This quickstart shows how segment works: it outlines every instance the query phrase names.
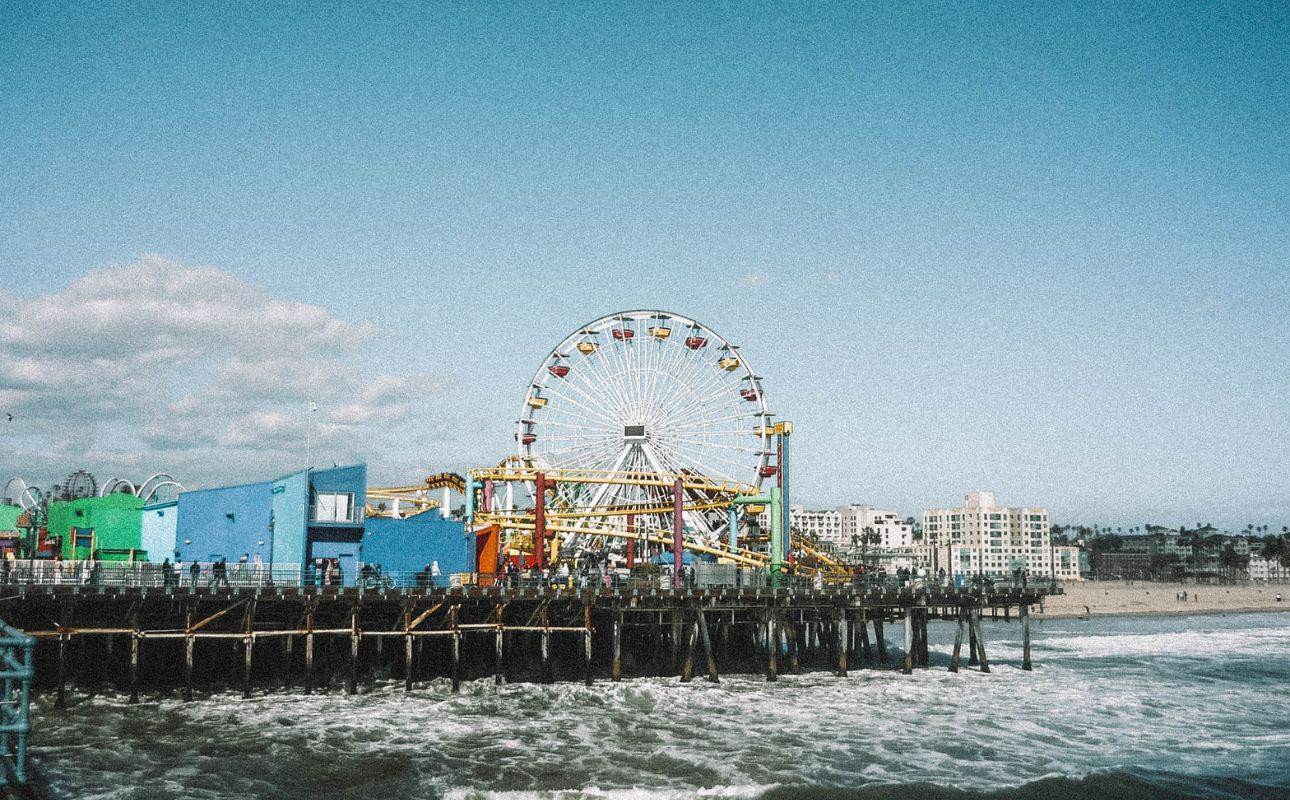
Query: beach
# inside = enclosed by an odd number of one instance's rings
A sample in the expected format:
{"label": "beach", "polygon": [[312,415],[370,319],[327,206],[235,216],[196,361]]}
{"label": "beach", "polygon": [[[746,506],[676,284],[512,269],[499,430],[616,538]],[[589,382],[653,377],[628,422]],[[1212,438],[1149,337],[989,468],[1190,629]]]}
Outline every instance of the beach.
{"label": "beach", "polygon": [[[1052,619],[1106,615],[1156,615],[1282,611],[1290,609],[1290,583],[1270,583],[1224,585],[1131,581],[1082,581],[1062,583],[1063,594],[1046,598],[1041,611],[1036,608],[1035,617]],[[1186,591],[1188,596],[1185,602],[1178,599],[1178,593]],[[1279,603],[1276,599],[1278,594],[1283,598]]]}

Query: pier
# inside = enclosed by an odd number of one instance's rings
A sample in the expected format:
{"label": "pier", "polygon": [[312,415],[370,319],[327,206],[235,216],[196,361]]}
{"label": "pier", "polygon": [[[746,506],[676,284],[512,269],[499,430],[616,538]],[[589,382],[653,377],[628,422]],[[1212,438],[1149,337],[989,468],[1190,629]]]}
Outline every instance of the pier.
{"label": "pier", "polygon": [[[39,585],[6,587],[0,615],[37,639],[38,689],[55,692],[57,705],[65,704],[72,688],[125,690],[133,703],[145,692],[178,692],[191,701],[195,690],[239,688],[245,697],[272,691],[357,693],[376,680],[401,680],[408,691],[434,678],[448,678],[456,691],[464,680],[492,679],[498,682],[613,681],[653,675],[718,682],[724,673],[762,674],[770,682],[783,673],[825,669],[843,678],[853,669],[913,670],[928,667],[928,623],[936,619],[957,625],[949,671],[970,667],[989,673],[988,643],[981,630],[981,618],[1019,621],[1023,655],[1020,668],[1031,670],[1029,608],[1057,590],[1053,585],[967,587],[878,583],[870,585],[763,587],[575,589],[563,586],[430,588],[377,590],[340,587],[160,587]],[[898,658],[887,648],[893,625],[904,653]]]}

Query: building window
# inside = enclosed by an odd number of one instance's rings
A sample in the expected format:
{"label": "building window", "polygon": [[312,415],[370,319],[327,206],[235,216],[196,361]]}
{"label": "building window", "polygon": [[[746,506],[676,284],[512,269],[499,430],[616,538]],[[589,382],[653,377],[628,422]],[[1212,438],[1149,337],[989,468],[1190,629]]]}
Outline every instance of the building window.
{"label": "building window", "polygon": [[353,493],[322,493],[315,494],[315,502],[312,517],[313,521],[326,522],[354,522]]}

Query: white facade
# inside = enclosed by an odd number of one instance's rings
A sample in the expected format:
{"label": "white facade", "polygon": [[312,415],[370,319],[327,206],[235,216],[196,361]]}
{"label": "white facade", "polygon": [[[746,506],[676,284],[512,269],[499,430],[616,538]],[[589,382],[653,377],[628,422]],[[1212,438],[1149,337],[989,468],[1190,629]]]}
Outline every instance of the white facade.
{"label": "white facade", "polygon": [[[923,525],[924,538],[936,560],[933,569],[943,568],[950,574],[982,574],[1009,578],[1017,569],[1035,576],[1053,576],[1054,568],[1048,509],[1039,507],[1004,507],[997,505],[992,492],[971,492],[966,497],[963,507],[928,510],[924,512]],[[1074,569],[1078,573],[1078,552]]]}
{"label": "white facade", "polygon": [[1277,582],[1290,582],[1290,569],[1281,565],[1279,561],[1274,559],[1270,560],[1258,555],[1251,555],[1248,568],[1249,578],[1254,581]]}
{"label": "white facade", "polygon": [[[823,544],[840,551],[853,549],[853,542],[859,542],[865,528],[871,528],[880,541],[868,543],[871,548],[894,549],[911,547],[912,543],[912,527],[894,512],[879,510],[864,505],[849,505],[834,509],[822,510],[808,510],[801,506],[791,506],[790,511],[790,524],[796,530],[813,537]],[[759,521],[763,528],[769,525],[768,517],[764,512]]]}
{"label": "white facade", "polygon": [[1073,546],[1054,546],[1052,550],[1053,566],[1053,576],[1058,579],[1070,581],[1083,580],[1080,568],[1080,548]]}

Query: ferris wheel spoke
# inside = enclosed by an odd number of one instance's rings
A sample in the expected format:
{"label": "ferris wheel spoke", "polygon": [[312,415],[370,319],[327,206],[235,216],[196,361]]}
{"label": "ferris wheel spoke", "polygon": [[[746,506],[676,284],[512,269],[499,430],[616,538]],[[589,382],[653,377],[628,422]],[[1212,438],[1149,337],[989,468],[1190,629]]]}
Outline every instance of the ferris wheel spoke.
{"label": "ferris wheel spoke", "polygon": [[[710,477],[716,477],[733,483],[739,481],[721,470],[713,467],[691,453],[687,453],[684,449],[668,442],[661,449],[667,452],[659,455],[673,465],[672,470],[679,474],[683,472],[686,465],[691,467],[690,472]],[[739,468],[743,465],[734,464]]]}
{"label": "ferris wheel spoke", "polygon": [[606,400],[611,398],[614,406],[614,414],[619,425],[630,409],[630,400],[623,382],[610,358],[615,345],[612,340],[598,347],[586,360],[595,376],[602,392],[607,394]]}
{"label": "ferris wheel spoke", "polygon": [[573,397],[565,395],[560,391],[547,386],[543,389],[563,401],[579,407],[588,413],[602,420],[608,425],[616,425],[616,420],[604,412],[596,409],[573,398]]}

